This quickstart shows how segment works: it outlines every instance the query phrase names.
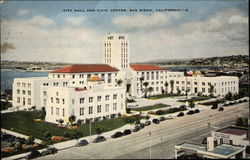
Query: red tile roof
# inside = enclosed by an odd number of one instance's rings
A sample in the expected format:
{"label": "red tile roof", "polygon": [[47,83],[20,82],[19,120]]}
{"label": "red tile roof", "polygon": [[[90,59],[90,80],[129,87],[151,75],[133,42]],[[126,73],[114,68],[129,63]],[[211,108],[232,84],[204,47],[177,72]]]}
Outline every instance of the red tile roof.
{"label": "red tile roof", "polygon": [[248,130],[243,128],[233,127],[230,126],[219,130],[216,131],[218,132],[227,134],[240,135],[238,136],[243,135],[248,133]]}
{"label": "red tile roof", "polygon": [[141,71],[156,70],[167,70],[165,68],[152,65],[148,65],[134,64],[135,65],[130,65],[131,68],[135,71]]}
{"label": "red tile roof", "polygon": [[119,71],[119,70],[110,66],[106,64],[86,64],[82,65],[78,64],[77,65],[73,65],[67,66],[61,69],[50,72],[53,73],[77,73],[94,72],[115,72]]}

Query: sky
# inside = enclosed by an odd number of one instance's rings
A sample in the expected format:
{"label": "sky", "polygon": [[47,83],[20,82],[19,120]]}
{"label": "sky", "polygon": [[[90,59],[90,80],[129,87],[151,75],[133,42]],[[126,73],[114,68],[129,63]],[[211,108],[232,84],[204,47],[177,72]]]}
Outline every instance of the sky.
{"label": "sky", "polygon": [[[130,45],[131,62],[141,62],[164,59],[180,59],[221,56],[238,55],[245,55],[249,54],[248,0],[214,0],[210,1],[204,0],[183,1],[179,0],[175,1],[170,0],[152,1],[98,1],[5,1],[0,4],[1,21],[1,60],[26,61],[68,62],[71,63],[102,63],[103,51],[103,42],[104,36],[108,33],[117,33],[128,34]],[[126,9],[126,12],[113,12],[112,9]],[[152,11],[140,11],[140,9],[147,9]],[[97,9],[108,10],[98,12]],[[86,12],[92,9],[96,10],[92,12]],[[138,9],[133,12],[130,9]],[[176,11],[170,10],[168,9],[176,9]]]}

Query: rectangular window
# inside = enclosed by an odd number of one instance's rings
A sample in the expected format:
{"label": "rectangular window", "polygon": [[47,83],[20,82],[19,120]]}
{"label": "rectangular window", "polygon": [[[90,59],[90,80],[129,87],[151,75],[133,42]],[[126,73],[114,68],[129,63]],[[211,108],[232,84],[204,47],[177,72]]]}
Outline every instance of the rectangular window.
{"label": "rectangular window", "polygon": [[62,104],[65,104],[65,99],[62,99]]}
{"label": "rectangular window", "polygon": [[32,99],[28,98],[28,105],[31,105],[31,100]]}
{"label": "rectangular window", "polygon": [[101,113],[101,105],[98,105],[97,108],[97,113]]}
{"label": "rectangular window", "polygon": [[17,86],[18,87],[20,87],[20,83],[18,81]]}
{"label": "rectangular window", "polygon": [[43,96],[46,96],[47,95],[46,91],[43,91]]}
{"label": "rectangular window", "polygon": [[84,108],[80,108],[80,115],[84,115]]}
{"label": "rectangular window", "polygon": [[111,74],[108,74],[108,83],[111,83]]}
{"label": "rectangular window", "polygon": [[56,103],[59,104],[59,98],[56,98]]}
{"label": "rectangular window", "polygon": [[190,81],[187,81],[187,85],[190,85]]}
{"label": "rectangular window", "polygon": [[197,85],[197,82],[194,82],[194,85]]}
{"label": "rectangular window", "polygon": [[53,103],[53,98],[51,96],[51,103]]}
{"label": "rectangular window", "polygon": [[75,102],[75,99],[72,99],[72,103],[74,106]]}
{"label": "rectangular window", "polygon": [[80,98],[80,104],[84,103],[84,98]]}
{"label": "rectangular window", "polygon": [[51,107],[51,115],[53,115],[53,107]]}
{"label": "rectangular window", "polygon": [[56,115],[59,115],[59,108],[56,108]]}
{"label": "rectangular window", "polygon": [[24,83],[22,83],[22,87],[26,87],[26,84]]}
{"label": "rectangular window", "polygon": [[105,98],[106,101],[110,100],[109,99],[109,95],[106,95]]}
{"label": "rectangular window", "polygon": [[176,84],[179,84],[179,81],[176,81]]}
{"label": "rectangular window", "polygon": [[205,92],[205,88],[202,88],[202,92]]}
{"label": "rectangular window", "polygon": [[17,93],[18,94],[20,94],[20,90],[18,88]]}
{"label": "rectangular window", "polygon": [[17,103],[20,103],[20,97],[17,97]]}
{"label": "rectangular window", "polygon": [[118,99],[117,98],[117,94],[114,94],[113,97],[114,100]]}
{"label": "rectangular window", "polygon": [[26,95],[24,94],[26,93],[25,90],[22,90],[22,94]]}
{"label": "rectangular window", "polygon": [[98,96],[97,99],[98,102],[102,101],[101,100],[101,96]]}
{"label": "rectangular window", "polygon": [[28,95],[31,95],[31,91],[28,91]]}
{"label": "rectangular window", "polygon": [[89,109],[89,114],[93,114],[93,106],[90,106]]}
{"label": "rectangular window", "polygon": [[63,111],[63,118],[65,115],[65,109],[61,110]]}
{"label": "rectangular window", "polygon": [[117,110],[117,103],[113,103],[113,109],[114,111]]}
{"label": "rectangular window", "polygon": [[202,82],[202,86],[205,86],[205,82]]}
{"label": "rectangular window", "polygon": [[109,112],[109,104],[106,104],[105,107],[105,111],[108,112]]}
{"label": "rectangular window", "polygon": [[93,97],[89,97],[89,103],[92,103],[93,101]]}

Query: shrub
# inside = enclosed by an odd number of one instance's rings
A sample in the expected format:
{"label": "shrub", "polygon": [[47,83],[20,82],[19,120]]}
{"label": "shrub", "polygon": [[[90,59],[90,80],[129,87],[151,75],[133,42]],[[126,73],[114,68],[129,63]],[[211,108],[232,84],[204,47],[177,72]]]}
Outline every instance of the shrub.
{"label": "shrub", "polygon": [[212,109],[217,109],[218,107],[218,103],[214,103],[211,108]]}
{"label": "shrub", "polygon": [[121,113],[118,113],[118,117],[121,117]]}
{"label": "shrub", "polygon": [[35,140],[33,136],[32,135],[28,137],[26,143],[27,144],[34,144],[34,140]]}
{"label": "shrub", "polygon": [[110,118],[115,118],[116,115],[115,114],[111,114]]}
{"label": "shrub", "polygon": [[67,131],[65,131],[63,135],[65,136],[63,137],[70,138],[70,136],[71,132]]}

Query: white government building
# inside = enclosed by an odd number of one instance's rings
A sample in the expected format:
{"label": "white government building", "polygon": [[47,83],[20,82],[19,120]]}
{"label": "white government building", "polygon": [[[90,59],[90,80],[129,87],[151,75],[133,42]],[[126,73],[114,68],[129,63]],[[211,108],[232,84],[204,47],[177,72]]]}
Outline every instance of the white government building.
{"label": "white government building", "polygon": [[182,93],[187,89],[191,90],[187,94],[196,94],[201,91],[205,95],[209,95],[209,83],[215,86],[214,96],[224,96],[227,92],[238,93],[238,78],[229,76],[211,77],[205,77],[201,75],[195,75],[191,77],[185,77],[183,72],[173,72],[169,71],[165,68],[151,65],[134,64],[130,64],[130,47],[127,34],[107,34],[103,42],[104,52],[103,64],[79,64],[67,66],[61,69],[50,72],[47,77],[15,78],[13,84],[13,106],[22,109],[27,109],[35,106],[37,110],[46,107],[46,116],[45,120],[56,124],[58,119],[62,119],[66,122],[71,115],[75,115],[77,120],[81,120],[84,122],[87,120],[101,120],[113,116],[117,116],[125,113],[126,101],[126,97],[143,97],[145,88],[143,82],[149,82],[147,88],[152,87],[151,95],[161,94],[162,90],[166,89],[164,85],[167,80],[169,84],[166,90],[171,91],[171,80],[174,80],[173,93],[176,93],[180,89]]}

